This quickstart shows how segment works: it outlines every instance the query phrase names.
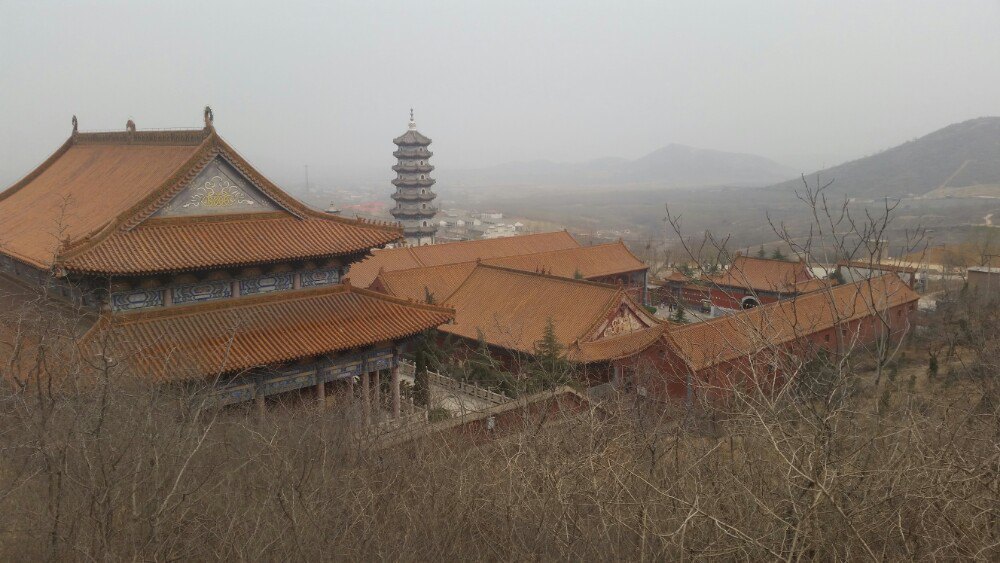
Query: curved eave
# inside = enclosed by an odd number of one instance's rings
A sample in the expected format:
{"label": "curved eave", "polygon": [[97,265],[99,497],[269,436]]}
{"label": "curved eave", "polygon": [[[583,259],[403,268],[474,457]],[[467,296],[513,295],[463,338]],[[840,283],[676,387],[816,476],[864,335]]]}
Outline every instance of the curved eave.
{"label": "curved eave", "polygon": [[433,171],[435,167],[429,164],[419,165],[399,164],[392,166],[392,170],[398,172],[423,173],[428,173]]}
{"label": "curved eave", "polygon": [[397,187],[414,187],[418,188],[423,187],[429,187],[435,184],[437,182],[433,178],[417,179],[404,179],[398,178],[392,180],[392,184]]}
{"label": "curved eave", "polygon": [[433,156],[433,152],[421,147],[422,148],[398,149],[392,153],[394,157],[403,159],[412,158],[429,158]]}

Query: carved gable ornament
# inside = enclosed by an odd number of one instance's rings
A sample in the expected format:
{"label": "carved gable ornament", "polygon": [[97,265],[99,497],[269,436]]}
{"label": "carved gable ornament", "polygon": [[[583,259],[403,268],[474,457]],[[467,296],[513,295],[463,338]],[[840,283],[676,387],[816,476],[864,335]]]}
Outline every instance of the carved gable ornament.
{"label": "carved gable ornament", "polygon": [[649,328],[650,324],[642,319],[629,307],[623,303],[618,310],[617,314],[606,323],[599,333],[598,338],[609,338],[623,335]]}
{"label": "carved gable ornament", "polygon": [[159,217],[205,215],[273,211],[278,209],[269,199],[252,186],[250,182],[224,161],[217,158],[207,165],[185,189],[154,215]]}

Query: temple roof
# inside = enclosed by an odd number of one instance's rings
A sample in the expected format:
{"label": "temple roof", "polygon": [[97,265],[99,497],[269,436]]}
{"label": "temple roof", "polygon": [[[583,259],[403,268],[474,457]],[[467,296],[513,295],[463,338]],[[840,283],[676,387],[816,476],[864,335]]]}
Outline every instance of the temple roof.
{"label": "temple roof", "polygon": [[392,271],[427,266],[435,266],[525,254],[580,247],[579,243],[566,231],[469,241],[464,241],[422,246],[374,250],[372,255],[352,265],[347,276],[355,286],[369,287],[381,271]]}
{"label": "temple roof", "polygon": [[470,275],[477,263],[498,266],[522,271],[543,273],[572,279],[578,272],[584,280],[644,270],[648,267],[636,258],[621,242],[595,246],[570,248],[545,252],[485,259],[460,263],[380,272],[370,287],[400,297],[423,301],[428,291],[439,301],[450,294]]}
{"label": "temple roof", "polygon": [[402,135],[393,139],[393,143],[397,145],[407,145],[426,146],[431,144],[432,140],[414,129],[410,129]]}
{"label": "temple roof", "polygon": [[81,341],[82,349],[105,353],[108,349],[115,360],[127,362],[134,372],[159,380],[207,377],[367,346],[407,337],[451,320],[455,313],[447,308],[414,303],[345,285],[331,285],[317,288],[280,292],[137,312],[105,314]]}
{"label": "temple roof", "polygon": [[[400,239],[402,230],[394,226],[369,223],[324,214],[303,205],[262,176],[217,134],[210,124],[201,130],[135,131],[75,133],[39,167],[0,195],[0,252],[38,268],[106,274],[134,274],[275,261],[361,252]],[[193,214],[170,218],[152,216],[190,185],[197,175],[212,161],[222,161],[267,201],[272,213],[199,215]]]}
{"label": "temple roof", "polygon": [[473,340],[483,338],[487,344],[530,355],[544,335],[547,324],[551,318],[556,337],[566,348],[568,359],[585,363],[617,359],[640,352],[658,339],[663,334],[663,324],[630,298],[623,289],[609,285],[480,264],[443,304],[456,310],[455,323],[439,326],[440,331]]}
{"label": "temple roof", "polygon": [[714,276],[705,276],[706,280],[716,285],[743,288],[755,291],[782,292],[793,292],[795,284],[813,279],[813,276],[804,262],[751,257],[738,254],[725,272]]}
{"label": "temple roof", "polygon": [[590,279],[645,270],[649,267],[634,255],[621,241],[613,243],[564,249],[484,260],[484,263],[527,271],[538,271],[562,277],[573,277],[578,274],[584,279]]}
{"label": "temple roof", "polygon": [[695,371],[741,357],[748,357],[762,349],[787,343],[807,335],[831,328],[838,324],[869,316],[899,305],[917,301],[920,297],[894,274],[881,276],[810,293],[786,300],[764,305],[707,321],[670,330],[669,338],[682,358]]}

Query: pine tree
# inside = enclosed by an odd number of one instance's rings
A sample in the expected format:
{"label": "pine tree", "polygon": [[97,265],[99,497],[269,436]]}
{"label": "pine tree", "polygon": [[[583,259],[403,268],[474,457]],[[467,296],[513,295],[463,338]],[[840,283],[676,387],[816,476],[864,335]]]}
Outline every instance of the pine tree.
{"label": "pine tree", "polygon": [[687,321],[686,314],[682,303],[678,302],[677,307],[674,313],[670,318],[671,321],[677,323],[686,323]]}
{"label": "pine tree", "polygon": [[770,257],[771,259],[780,260],[784,260],[786,259],[782,252],[781,252],[780,248],[775,248],[772,252]]}
{"label": "pine tree", "polygon": [[574,273],[573,276],[574,279],[580,280],[585,279],[581,271],[577,268]]}
{"label": "pine tree", "polygon": [[765,250],[763,246],[763,244],[761,244],[757,252],[756,256],[759,258],[765,258],[766,256]]}
{"label": "pine tree", "polygon": [[557,339],[553,320],[548,318],[542,338],[534,344],[534,360],[531,367],[532,379],[529,383],[529,389],[533,391],[554,388],[568,383],[572,380],[573,368],[572,364],[565,358],[564,347]]}

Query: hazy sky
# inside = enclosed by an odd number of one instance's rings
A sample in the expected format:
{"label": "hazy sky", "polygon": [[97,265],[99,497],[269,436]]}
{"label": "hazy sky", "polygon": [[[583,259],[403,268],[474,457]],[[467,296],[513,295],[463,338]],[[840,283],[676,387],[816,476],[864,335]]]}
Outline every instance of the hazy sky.
{"label": "hazy sky", "polygon": [[140,128],[200,126],[202,106],[212,105],[221,135],[278,182],[300,182],[304,163],[315,178],[332,177],[349,169],[391,166],[392,137],[404,132],[411,104],[422,132],[433,138],[437,167],[467,168],[529,159],[580,160],[603,156],[636,157],[671,142],[764,155],[798,167],[865,155],[961,120],[1000,112],[1000,1],[867,1],[626,2],[620,1],[372,2],[69,2],[0,2],[0,179],[7,185],[47,157],[70,134],[70,116],[77,114],[81,129],[122,129],[130,116]]}

